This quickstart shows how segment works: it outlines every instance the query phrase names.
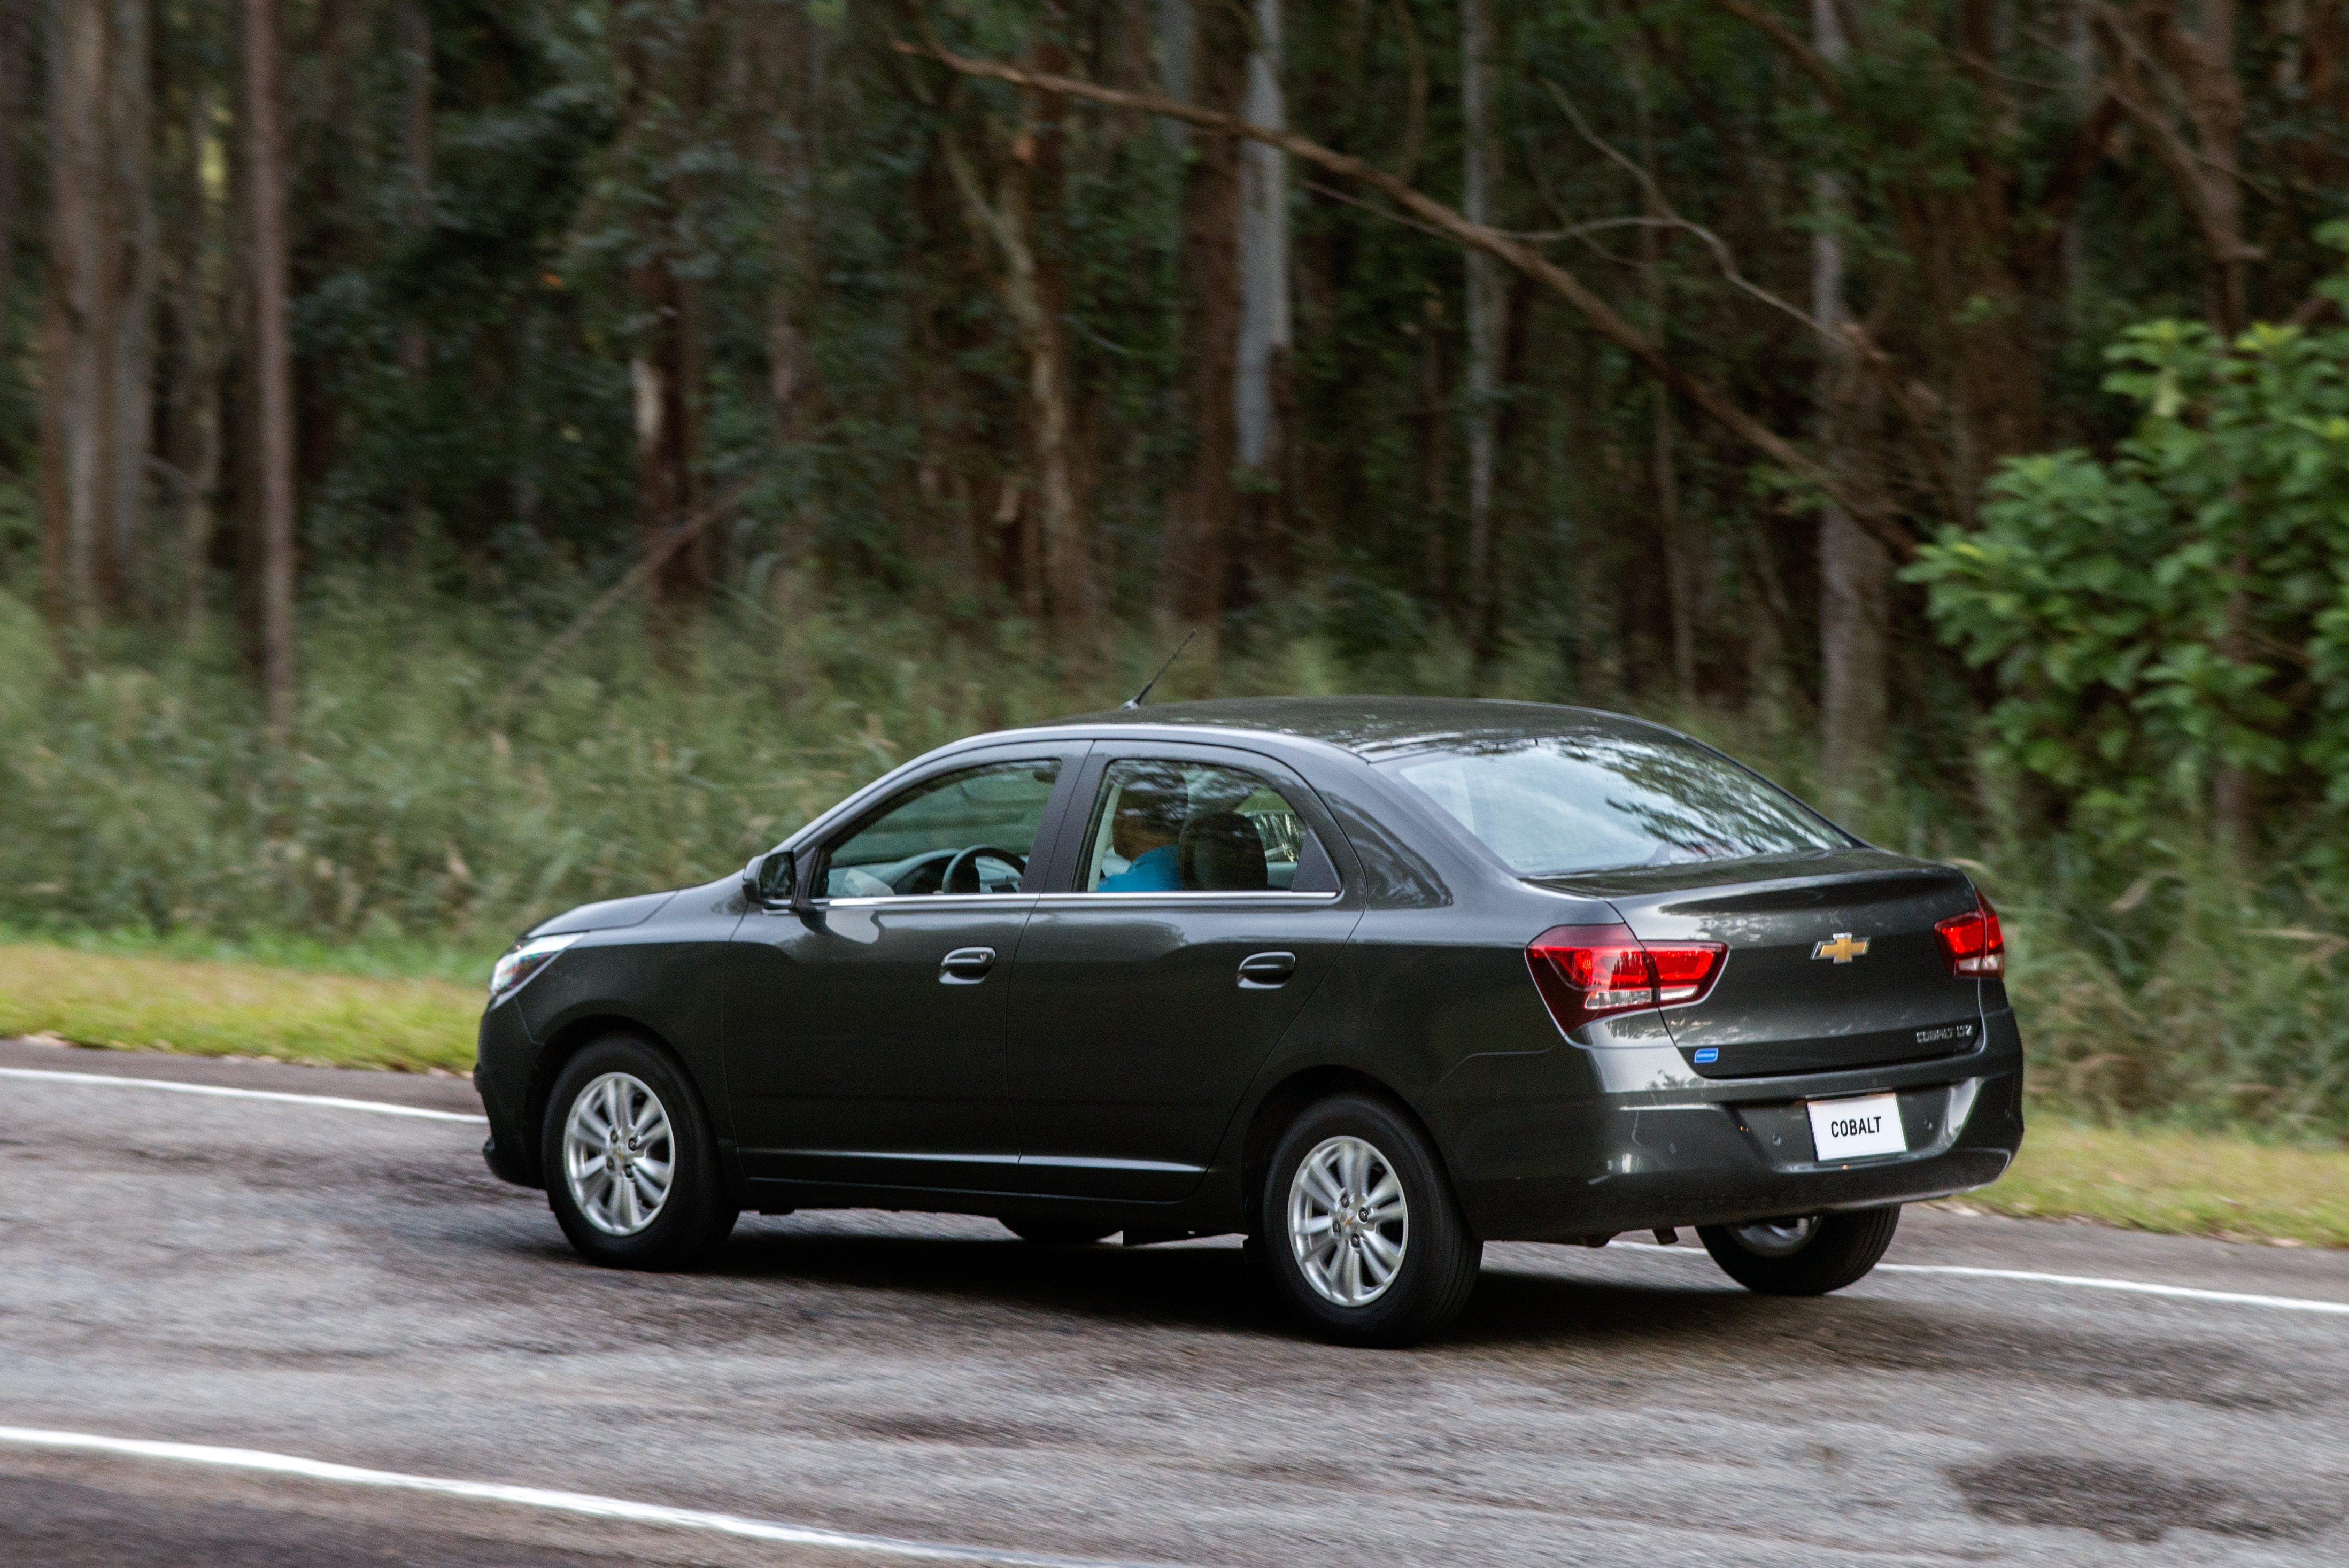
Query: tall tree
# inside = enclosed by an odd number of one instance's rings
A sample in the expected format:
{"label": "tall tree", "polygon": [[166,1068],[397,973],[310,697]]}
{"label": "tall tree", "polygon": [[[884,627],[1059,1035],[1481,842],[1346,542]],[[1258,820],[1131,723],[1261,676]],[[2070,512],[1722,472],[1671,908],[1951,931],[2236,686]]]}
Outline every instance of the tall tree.
{"label": "tall tree", "polygon": [[[1468,531],[1465,569],[1470,638],[1481,665],[1492,658],[1494,493],[1499,404],[1499,364],[1506,330],[1504,316],[1506,300],[1498,261],[1479,250],[1466,253],[1464,312],[1467,341],[1465,391],[1468,434]],[[1498,172],[1498,146],[1492,121],[1495,41],[1488,0],[1462,0],[1463,216],[1473,224],[1488,227],[1494,223],[1493,187]]]}
{"label": "tall tree", "polygon": [[109,142],[112,18],[109,4],[57,5],[50,12],[47,95],[51,196],[43,330],[44,561],[47,602],[57,623],[87,630],[99,612],[110,524],[109,488],[114,475],[112,342],[116,242]]}
{"label": "tall tree", "polygon": [[251,205],[248,220],[253,304],[252,355],[254,400],[251,426],[256,450],[259,602],[263,683],[269,727],[280,737],[290,736],[296,720],[295,604],[295,572],[293,372],[287,322],[288,261],[285,214],[286,168],[280,123],[276,22],[272,0],[243,0],[246,183]]}
{"label": "tall tree", "polygon": [[[1237,463],[1251,476],[1240,503],[1249,515],[1242,535],[1258,562],[1277,551],[1287,510],[1285,489],[1292,344],[1288,159],[1279,148],[1254,141],[1240,148],[1240,223],[1237,235],[1240,301],[1235,368],[1235,411]],[[1288,123],[1282,77],[1282,0],[1255,0],[1241,112],[1251,122],[1281,130]]]}
{"label": "tall tree", "polygon": [[[1027,372],[1028,423],[1041,499],[1040,564],[1045,609],[1059,646],[1078,672],[1088,669],[1100,653],[1100,595],[1080,485],[1067,329],[1068,284],[1061,216],[1066,184],[1067,99],[1059,93],[1022,92],[1020,124],[1008,130],[982,112],[978,130],[995,177],[991,192],[952,124],[944,132],[943,155],[977,231],[999,252],[999,291],[1018,339]],[[1032,51],[1039,68],[1056,75],[1067,67],[1067,52],[1057,41],[1044,40]]]}
{"label": "tall tree", "polygon": [[[1236,501],[1234,473],[1238,457],[1237,352],[1242,301],[1238,246],[1242,190],[1239,144],[1230,136],[1195,137],[1183,187],[1180,255],[1182,376],[1193,445],[1186,473],[1171,493],[1163,536],[1164,604],[1177,620],[1202,632],[1197,669],[1212,668],[1226,596]],[[1243,107],[1245,67],[1250,50],[1245,15],[1234,4],[1206,3],[1192,5],[1191,102],[1211,112],[1237,116]]]}
{"label": "tall tree", "polygon": [[[1882,545],[1861,530],[1843,507],[1830,503],[1822,508],[1818,528],[1821,768],[1830,795],[1845,805],[1856,801],[1880,753],[1888,709],[1891,563]],[[1815,223],[1812,248],[1811,311],[1829,344],[1818,371],[1816,405],[1821,411],[1820,443],[1831,463],[1848,457],[1847,408],[1853,372],[1847,352],[1837,347],[1847,319],[1843,233],[1849,211],[1842,182],[1833,171],[1820,171],[1813,180]],[[1823,58],[1840,67],[1849,53],[1836,0],[1811,0],[1813,46]]]}

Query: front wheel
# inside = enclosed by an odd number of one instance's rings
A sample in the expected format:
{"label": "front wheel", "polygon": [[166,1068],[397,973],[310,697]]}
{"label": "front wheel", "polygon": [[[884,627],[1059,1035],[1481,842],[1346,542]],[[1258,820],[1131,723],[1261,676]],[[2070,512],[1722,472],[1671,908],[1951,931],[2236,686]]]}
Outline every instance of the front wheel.
{"label": "front wheel", "polygon": [[1431,1145],[1415,1126],[1390,1104],[1362,1096],[1346,1095],[1321,1101],[1300,1115],[1276,1146],[1260,1199],[1258,1252],[1281,1296],[1324,1337],[1343,1344],[1393,1346],[1411,1344],[1446,1326],[1467,1303],[1481,1262],[1481,1243],[1470,1234]]}
{"label": "front wheel", "polygon": [[564,1066],[550,1097],[542,1144],[550,1206],[574,1249],[588,1261],[607,1266],[655,1270],[682,1267],[698,1260],[730,1234],[739,1212],[728,1202],[712,1137],[690,1086],[665,1053],[634,1037],[614,1034],[589,1044]]}
{"label": "front wheel", "polygon": [[1731,1226],[1700,1226],[1697,1235],[1716,1263],[1734,1280],[1755,1293],[1778,1295],[1819,1295],[1847,1287],[1869,1272],[1883,1256],[1898,1227],[1899,1205],[1848,1212],[1799,1217]]}

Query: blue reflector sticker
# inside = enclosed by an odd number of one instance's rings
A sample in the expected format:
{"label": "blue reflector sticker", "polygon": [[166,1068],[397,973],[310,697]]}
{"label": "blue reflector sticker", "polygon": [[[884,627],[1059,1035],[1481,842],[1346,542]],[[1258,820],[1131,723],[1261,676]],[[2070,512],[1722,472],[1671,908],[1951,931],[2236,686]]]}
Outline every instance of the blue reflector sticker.
{"label": "blue reflector sticker", "polygon": [[1712,1047],[1698,1048],[1694,1053],[1694,1062],[1700,1064],[1710,1064],[1718,1060],[1719,1052],[1717,1048]]}

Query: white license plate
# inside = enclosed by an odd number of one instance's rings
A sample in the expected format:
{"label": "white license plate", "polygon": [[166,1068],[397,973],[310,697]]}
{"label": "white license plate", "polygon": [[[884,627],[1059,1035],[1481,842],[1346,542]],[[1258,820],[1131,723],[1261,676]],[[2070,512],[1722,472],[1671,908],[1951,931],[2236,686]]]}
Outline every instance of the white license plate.
{"label": "white license plate", "polygon": [[1889,1093],[1861,1097],[1806,1103],[1817,1159],[1821,1161],[1907,1151],[1897,1095]]}

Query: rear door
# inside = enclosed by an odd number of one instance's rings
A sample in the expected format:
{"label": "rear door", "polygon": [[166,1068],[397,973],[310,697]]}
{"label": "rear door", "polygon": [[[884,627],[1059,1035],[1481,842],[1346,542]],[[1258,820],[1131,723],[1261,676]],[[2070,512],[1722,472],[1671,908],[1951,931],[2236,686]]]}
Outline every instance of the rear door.
{"label": "rear door", "polygon": [[1956,870],[1865,848],[1776,862],[1755,863],[1735,881],[1736,868],[1698,865],[1620,874],[1579,885],[1609,899],[1642,940],[1711,940],[1727,946],[1724,968],[1705,1001],[1663,1011],[1675,1042],[1698,1073],[1717,1078],[1828,1071],[1956,1054],[1977,1048],[1981,1038],[1981,981],[1951,973],[1933,927],[1976,906],[1971,883]]}
{"label": "rear door", "polygon": [[1070,817],[1075,843],[1059,857],[1073,863],[1036,902],[1015,965],[1006,1054],[1025,1191],[1141,1200],[1177,1200],[1195,1188],[1249,1082],[1330,968],[1361,916],[1341,892],[1334,826],[1297,776],[1266,758],[1216,747],[1097,744]]}

